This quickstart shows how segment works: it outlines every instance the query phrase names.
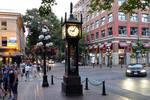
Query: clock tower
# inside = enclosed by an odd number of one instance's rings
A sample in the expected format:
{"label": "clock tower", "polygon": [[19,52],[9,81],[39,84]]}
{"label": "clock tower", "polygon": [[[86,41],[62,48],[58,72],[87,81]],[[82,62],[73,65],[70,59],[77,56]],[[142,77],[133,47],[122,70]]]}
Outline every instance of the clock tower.
{"label": "clock tower", "polygon": [[65,93],[65,95],[82,95],[83,90],[82,89],[81,79],[79,75],[78,60],[78,43],[82,36],[82,14],[81,16],[81,20],[80,22],[74,18],[73,14],[72,13],[72,4],[71,2],[70,11],[70,16],[68,20],[67,19],[67,15],[65,12],[65,22],[61,21],[62,25],[62,38],[65,42],[65,73],[63,77],[62,88],[63,93]]}

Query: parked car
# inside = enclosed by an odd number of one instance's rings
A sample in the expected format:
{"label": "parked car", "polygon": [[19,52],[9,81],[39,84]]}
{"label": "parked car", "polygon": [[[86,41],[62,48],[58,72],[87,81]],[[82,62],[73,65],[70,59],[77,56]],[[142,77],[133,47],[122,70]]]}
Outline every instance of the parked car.
{"label": "parked car", "polygon": [[128,65],[126,69],[126,76],[144,76],[142,77],[147,76],[147,74],[146,70],[145,70],[143,65],[139,64],[135,64],[133,65]]}
{"label": "parked car", "polygon": [[65,60],[62,60],[61,63],[64,64],[65,64]]}
{"label": "parked car", "polygon": [[50,59],[49,58],[49,62],[48,60],[49,64],[54,64],[55,63],[54,60]]}

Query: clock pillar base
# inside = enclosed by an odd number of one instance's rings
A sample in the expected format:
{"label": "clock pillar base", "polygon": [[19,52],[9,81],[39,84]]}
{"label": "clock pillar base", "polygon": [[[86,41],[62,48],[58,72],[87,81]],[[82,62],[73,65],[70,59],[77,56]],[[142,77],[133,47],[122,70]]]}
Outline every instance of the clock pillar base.
{"label": "clock pillar base", "polygon": [[83,95],[83,91],[82,87],[81,80],[80,76],[65,76],[63,78],[62,87],[62,91],[66,96],[79,95],[77,96]]}

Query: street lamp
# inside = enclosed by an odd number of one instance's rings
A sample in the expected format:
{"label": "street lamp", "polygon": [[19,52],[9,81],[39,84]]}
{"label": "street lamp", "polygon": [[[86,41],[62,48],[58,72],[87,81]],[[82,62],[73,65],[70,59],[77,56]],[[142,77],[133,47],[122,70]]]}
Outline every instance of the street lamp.
{"label": "street lamp", "polygon": [[108,62],[107,67],[109,67],[110,66],[109,59],[111,52],[111,50],[109,46],[107,49],[106,47],[106,54],[108,58]]}
{"label": "street lamp", "polygon": [[39,40],[41,41],[37,43],[37,46],[42,47],[43,47],[44,51],[43,52],[43,61],[44,59],[43,68],[44,68],[43,72],[44,72],[43,76],[43,80],[42,87],[48,87],[49,86],[46,73],[46,48],[51,46],[54,44],[51,42],[49,42],[49,40],[51,37],[47,32],[45,28],[43,30],[42,28],[42,33],[43,34],[39,35]]}

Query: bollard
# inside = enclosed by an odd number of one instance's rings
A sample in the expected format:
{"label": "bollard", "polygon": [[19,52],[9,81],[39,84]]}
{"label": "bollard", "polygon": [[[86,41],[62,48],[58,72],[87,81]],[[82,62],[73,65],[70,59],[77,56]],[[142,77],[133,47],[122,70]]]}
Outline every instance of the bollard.
{"label": "bollard", "polygon": [[106,96],[104,95],[106,95],[105,85],[105,81],[102,81],[102,95]]}
{"label": "bollard", "polygon": [[54,85],[53,76],[52,74],[51,77],[51,85]]}
{"label": "bollard", "polygon": [[86,78],[85,86],[85,90],[88,90],[88,78]]}

